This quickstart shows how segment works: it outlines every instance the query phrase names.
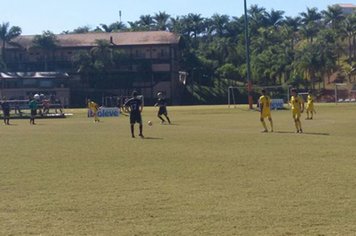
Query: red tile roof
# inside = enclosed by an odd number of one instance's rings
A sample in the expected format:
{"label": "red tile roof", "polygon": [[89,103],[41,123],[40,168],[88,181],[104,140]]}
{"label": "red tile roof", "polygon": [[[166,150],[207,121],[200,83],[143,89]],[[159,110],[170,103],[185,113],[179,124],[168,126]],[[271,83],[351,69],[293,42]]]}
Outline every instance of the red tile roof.
{"label": "red tile roof", "polygon": [[[119,32],[109,33],[101,32],[97,33],[71,34],[62,34],[56,35],[59,47],[91,47],[96,45],[95,40],[106,40],[110,42],[112,37],[113,44],[121,46],[138,45],[176,44],[178,44],[180,37],[174,33],[163,31],[150,31],[146,32]],[[23,48],[28,48],[32,46],[32,41],[35,35],[24,35],[16,38],[11,41],[21,45]]]}
{"label": "red tile roof", "polygon": [[351,4],[346,4],[348,3],[344,4],[336,4],[343,8],[356,8],[356,5],[349,3]]}

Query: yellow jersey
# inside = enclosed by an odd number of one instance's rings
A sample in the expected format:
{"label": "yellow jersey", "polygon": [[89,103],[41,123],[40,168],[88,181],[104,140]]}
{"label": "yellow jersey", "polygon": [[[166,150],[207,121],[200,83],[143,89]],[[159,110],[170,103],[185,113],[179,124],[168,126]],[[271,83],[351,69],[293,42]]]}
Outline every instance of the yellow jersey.
{"label": "yellow jersey", "polygon": [[291,96],[290,103],[292,110],[293,111],[295,111],[300,112],[302,108],[302,103],[303,105],[304,101],[302,97],[297,95],[298,96]]}
{"label": "yellow jersey", "polygon": [[307,100],[307,111],[313,111],[314,109],[314,99],[312,95],[308,95]]}
{"label": "yellow jersey", "polygon": [[260,95],[259,102],[259,103],[263,110],[262,112],[266,111],[270,111],[271,100],[269,96],[263,95],[261,97]]}
{"label": "yellow jersey", "polygon": [[96,112],[98,110],[98,106],[95,102],[91,101],[88,103],[88,108],[93,111]]}

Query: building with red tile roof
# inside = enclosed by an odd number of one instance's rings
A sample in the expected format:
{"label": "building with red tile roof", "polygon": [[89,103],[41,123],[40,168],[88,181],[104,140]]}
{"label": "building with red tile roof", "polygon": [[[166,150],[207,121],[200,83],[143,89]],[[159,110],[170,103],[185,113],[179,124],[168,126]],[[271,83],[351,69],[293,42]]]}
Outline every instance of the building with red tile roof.
{"label": "building with red tile roof", "polygon": [[343,12],[343,14],[347,15],[350,14],[356,14],[356,5],[351,3],[341,3],[339,4],[335,4],[339,6],[340,6]]}
{"label": "building with red tile roof", "polygon": [[[165,93],[172,103],[176,104],[180,101],[179,62],[181,37],[173,33],[164,31],[150,31],[146,32],[114,32],[110,33],[100,32],[77,34],[61,34],[55,35],[56,41],[56,47],[48,52],[43,49],[34,47],[34,41],[35,35],[22,35],[12,40],[11,44],[6,44],[6,64],[11,72],[36,72],[40,71],[67,72],[70,78],[68,83],[69,95],[66,99],[69,105],[77,106],[88,97],[111,96],[127,96],[135,89],[145,96],[145,102],[153,102],[156,93],[160,91]],[[112,53],[119,52],[121,56],[120,62],[110,66],[100,73],[85,73],[79,69],[77,58],[84,53],[90,54],[94,48],[98,47],[98,41],[105,41]],[[8,79],[3,85],[2,93],[5,93],[6,88],[19,90],[24,89],[22,84],[17,88],[13,88]],[[33,90],[44,90],[47,88],[29,88]],[[29,90],[23,93],[29,94]]]}

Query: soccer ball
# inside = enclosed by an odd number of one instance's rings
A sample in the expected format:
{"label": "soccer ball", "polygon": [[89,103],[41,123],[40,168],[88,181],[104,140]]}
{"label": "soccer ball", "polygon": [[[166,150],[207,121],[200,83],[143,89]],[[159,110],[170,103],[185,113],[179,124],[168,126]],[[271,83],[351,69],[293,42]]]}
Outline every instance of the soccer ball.
{"label": "soccer ball", "polygon": [[151,126],[153,125],[152,121],[148,121],[147,123],[150,127]]}

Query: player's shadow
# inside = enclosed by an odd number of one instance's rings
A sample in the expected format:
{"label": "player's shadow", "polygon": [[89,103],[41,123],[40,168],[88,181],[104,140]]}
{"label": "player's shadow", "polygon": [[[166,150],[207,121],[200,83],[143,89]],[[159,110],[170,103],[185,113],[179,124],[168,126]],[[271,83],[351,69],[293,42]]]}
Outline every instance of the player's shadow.
{"label": "player's shadow", "polygon": [[316,135],[327,136],[331,135],[328,133],[324,133],[310,132],[306,132],[302,134],[312,135]]}
{"label": "player's shadow", "polygon": [[[323,133],[311,132],[304,132],[300,134],[303,135],[317,135],[324,136],[328,136],[331,134],[327,133]],[[295,132],[289,131],[274,131],[274,133],[287,134],[296,134]]]}
{"label": "player's shadow", "polygon": [[142,139],[149,140],[163,140],[163,138],[157,137],[148,137],[146,136]]}

